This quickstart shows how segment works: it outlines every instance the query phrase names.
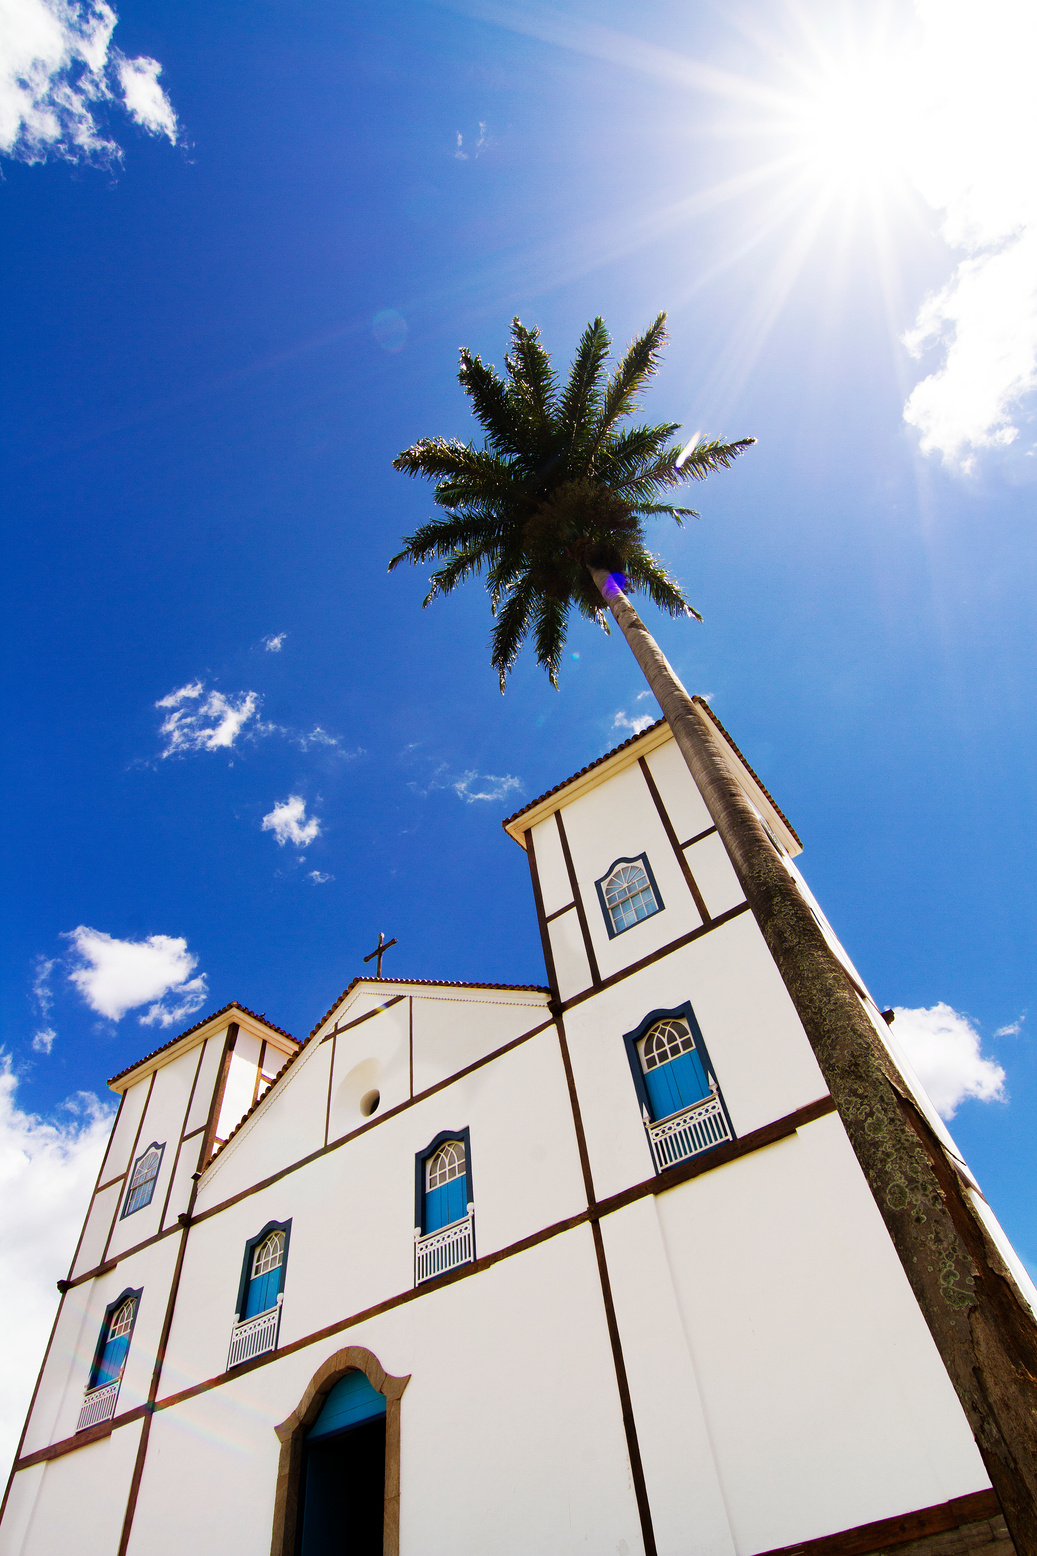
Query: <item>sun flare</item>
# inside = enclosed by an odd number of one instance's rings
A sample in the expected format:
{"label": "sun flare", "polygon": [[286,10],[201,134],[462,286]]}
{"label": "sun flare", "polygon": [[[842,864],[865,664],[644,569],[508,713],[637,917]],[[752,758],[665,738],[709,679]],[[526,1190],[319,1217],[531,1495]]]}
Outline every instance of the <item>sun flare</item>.
{"label": "sun flare", "polygon": [[877,46],[870,51],[814,60],[814,68],[802,75],[797,92],[789,96],[785,129],[791,157],[805,182],[814,181],[828,195],[838,189],[850,196],[865,190],[873,194],[905,177],[917,128],[917,112],[911,92],[905,52]]}

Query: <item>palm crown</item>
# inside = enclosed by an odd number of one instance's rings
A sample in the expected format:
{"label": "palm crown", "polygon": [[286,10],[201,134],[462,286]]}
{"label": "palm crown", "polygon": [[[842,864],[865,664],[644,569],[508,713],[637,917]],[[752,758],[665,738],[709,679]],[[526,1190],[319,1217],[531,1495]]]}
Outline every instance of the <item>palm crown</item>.
{"label": "palm crown", "polygon": [[754,440],[700,442],[689,452],[672,440],[680,424],[619,426],[631,416],[657,365],[666,338],[665,315],[661,313],[644,335],[636,339],[611,373],[606,369],[611,340],[600,316],[586,327],[563,391],[537,331],[513,320],[504,377],[462,348],[458,378],[485,433],[483,448],[444,438],[422,438],[394,460],[395,469],[436,481],[435,500],[447,513],[420,526],[390,563],[441,561],[424,604],[473,575],[485,572],[494,618],[491,659],[500,676],[501,690],[527,635],[534,633],[537,657],[555,685],[572,607],[609,630],[591,568],[624,573],[629,588],[642,590],[669,615],[697,614],[660,561],[645,548],[644,519],[665,513],[680,523],[695,511],[658,500],[666,489],[726,466]]}

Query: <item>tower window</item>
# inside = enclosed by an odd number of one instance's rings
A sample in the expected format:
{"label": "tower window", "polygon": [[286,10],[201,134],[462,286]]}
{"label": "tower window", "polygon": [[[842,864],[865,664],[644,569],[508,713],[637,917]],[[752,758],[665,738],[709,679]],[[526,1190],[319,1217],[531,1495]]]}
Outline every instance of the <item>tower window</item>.
{"label": "tower window", "polygon": [[136,1161],[132,1173],[122,1214],[123,1218],[148,1205],[152,1201],[164,1151],[164,1144],[152,1143]]}
{"label": "tower window", "polygon": [[114,1416],[142,1289],[126,1290],[107,1307],[97,1342],[76,1430],[82,1431],[109,1420]]}
{"label": "tower window", "polygon": [[646,856],[643,854],[634,858],[617,860],[606,875],[595,883],[610,939],[621,933],[638,922],[660,911],[664,906]]}
{"label": "tower window", "polygon": [[736,1137],[706,1047],[690,1002],[675,1009],[651,1011],[635,1031],[627,1034],[624,1039],[641,1114],[656,1169],[661,1172]]}
{"label": "tower window", "polygon": [[709,1082],[688,1023],[681,1018],[670,1018],[658,1022],[651,1027],[640,1046],[640,1056],[652,1118],[658,1120],[667,1117],[705,1098],[710,1092]]}
{"label": "tower window", "polygon": [[137,1307],[137,1297],[132,1295],[125,1298],[108,1317],[103,1344],[94,1366],[90,1387],[99,1388],[121,1379],[127,1355]]}

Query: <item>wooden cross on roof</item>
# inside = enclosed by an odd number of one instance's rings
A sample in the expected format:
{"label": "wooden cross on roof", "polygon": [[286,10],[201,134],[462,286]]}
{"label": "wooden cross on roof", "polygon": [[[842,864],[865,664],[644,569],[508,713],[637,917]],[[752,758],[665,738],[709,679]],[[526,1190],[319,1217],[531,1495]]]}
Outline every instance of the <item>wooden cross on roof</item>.
{"label": "wooden cross on roof", "polygon": [[374,950],[363,958],[364,964],[377,957],[376,972],[376,978],[382,979],[382,958],[386,950],[398,943],[395,937],[386,943],[383,931],[379,933],[378,944]]}

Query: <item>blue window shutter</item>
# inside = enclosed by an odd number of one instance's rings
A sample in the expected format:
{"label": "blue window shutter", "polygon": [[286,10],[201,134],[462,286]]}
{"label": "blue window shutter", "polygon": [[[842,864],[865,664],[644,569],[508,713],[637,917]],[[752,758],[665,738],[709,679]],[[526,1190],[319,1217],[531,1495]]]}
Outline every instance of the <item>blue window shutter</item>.
{"label": "blue window shutter", "polygon": [[386,1413],[386,1399],[373,1386],[364,1374],[358,1371],[350,1371],[337,1381],[327,1396],[321,1412],[316,1421],[306,1434],[307,1440],[327,1436]]}
{"label": "blue window shutter", "polygon": [[275,1306],[280,1289],[282,1270],[283,1266],[279,1266],[249,1280],[245,1314],[241,1317],[248,1318],[266,1311]]}
{"label": "blue window shutter", "polygon": [[464,1217],[467,1212],[467,1176],[463,1174],[445,1185],[446,1197],[445,1203],[447,1214],[444,1224],[448,1224]]}
{"label": "blue window shutter", "polygon": [[697,1050],[680,1055],[668,1066],[674,1073],[675,1083],[681,1099],[680,1106],[685,1107],[706,1097],[709,1092],[708,1081]]}
{"label": "blue window shutter", "polygon": [[426,1234],[435,1231],[449,1223],[450,1217],[447,1211],[447,1198],[451,1185],[447,1184],[432,1190],[427,1191],[425,1201],[425,1228]]}
{"label": "blue window shutter", "polygon": [[467,1176],[463,1174],[436,1188],[425,1193],[425,1233],[430,1233],[463,1218],[467,1212],[467,1200],[466,1196]]}
{"label": "blue window shutter", "polygon": [[683,1053],[673,1060],[647,1071],[644,1077],[653,1119],[662,1119],[708,1096],[709,1088],[705,1073],[697,1052]]}
{"label": "blue window shutter", "polygon": [[130,1335],[126,1334],[117,1338],[108,1340],[104,1347],[93,1387],[99,1387],[120,1378],[127,1355]]}

